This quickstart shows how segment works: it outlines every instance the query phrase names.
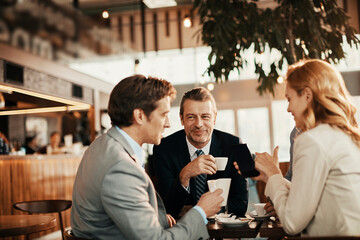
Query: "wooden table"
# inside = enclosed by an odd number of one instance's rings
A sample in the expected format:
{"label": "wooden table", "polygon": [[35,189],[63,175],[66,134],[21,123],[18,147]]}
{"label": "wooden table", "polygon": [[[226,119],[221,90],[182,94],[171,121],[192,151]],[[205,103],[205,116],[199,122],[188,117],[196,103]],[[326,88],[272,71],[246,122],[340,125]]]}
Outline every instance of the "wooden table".
{"label": "wooden table", "polygon": [[56,227],[56,218],[52,216],[46,215],[0,215],[0,237],[6,237],[22,235],[38,232],[50,229]]}
{"label": "wooden table", "polygon": [[210,238],[222,239],[223,238],[252,238],[256,237],[259,231],[262,221],[252,221],[247,224],[249,225],[238,227],[231,227],[225,226],[220,223],[212,221],[207,224],[207,228],[210,236]]}
{"label": "wooden table", "polygon": [[288,235],[284,230],[282,227],[281,223],[277,220],[278,221],[273,221],[269,219],[268,220],[264,220],[261,225],[259,232],[260,233],[260,237],[266,237],[269,239],[280,239],[285,236],[289,236]]}

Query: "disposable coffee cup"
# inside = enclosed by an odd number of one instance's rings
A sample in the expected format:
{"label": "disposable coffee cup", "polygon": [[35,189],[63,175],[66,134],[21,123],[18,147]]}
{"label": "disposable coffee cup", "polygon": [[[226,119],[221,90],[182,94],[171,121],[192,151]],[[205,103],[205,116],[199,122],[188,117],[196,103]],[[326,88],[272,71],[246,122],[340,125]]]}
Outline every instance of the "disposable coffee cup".
{"label": "disposable coffee cup", "polygon": [[226,157],[215,157],[215,163],[217,167],[217,170],[220,171],[224,171],[226,167],[228,160],[228,158]]}
{"label": "disposable coffee cup", "polygon": [[222,178],[214,180],[209,180],[207,181],[210,192],[214,192],[215,190],[219,188],[223,190],[222,194],[221,195],[224,199],[222,203],[222,206],[226,206],[228,198],[231,181],[231,178]]}
{"label": "disposable coffee cup", "polygon": [[254,203],[254,208],[256,212],[256,213],[258,216],[262,216],[266,215],[266,210],[264,208],[266,204],[267,203],[256,203],[255,205]]}

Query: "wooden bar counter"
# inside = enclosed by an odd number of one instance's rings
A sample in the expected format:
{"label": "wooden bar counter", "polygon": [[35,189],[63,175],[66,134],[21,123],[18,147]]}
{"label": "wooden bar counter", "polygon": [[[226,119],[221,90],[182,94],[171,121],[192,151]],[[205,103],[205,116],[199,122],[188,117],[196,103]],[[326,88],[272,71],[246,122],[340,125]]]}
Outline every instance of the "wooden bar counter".
{"label": "wooden bar counter", "polygon": [[[12,204],[16,202],[25,201],[51,199],[62,199],[71,200],[73,185],[78,167],[81,160],[82,155],[60,154],[62,155],[32,155],[18,156],[0,155],[0,194],[1,198],[0,205],[0,215],[27,214],[12,208]],[[62,213],[65,227],[70,226],[70,209]],[[32,234],[31,238],[41,236],[38,234]],[[58,214],[49,214],[55,217]],[[60,228],[57,226],[53,231]]]}

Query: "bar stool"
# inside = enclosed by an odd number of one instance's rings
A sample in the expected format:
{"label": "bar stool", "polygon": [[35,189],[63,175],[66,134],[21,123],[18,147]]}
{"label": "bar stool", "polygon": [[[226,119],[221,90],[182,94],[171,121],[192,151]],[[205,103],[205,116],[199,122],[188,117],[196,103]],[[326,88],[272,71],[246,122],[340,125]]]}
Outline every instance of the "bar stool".
{"label": "bar stool", "polygon": [[61,235],[62,233],[62,239],[65,240],[64,235],[64,229],[61,212],[66,210],[70,208],[72,204],[72,200],[39,200],[35,201],[30,201],[20,202],[13,204],[13,208],[24,212],[28,212],[29,214],[36,213],[58,213],[60,225]]}
{"label": "bar stool", "polygon": [[77,237],[74,236],[71,229],[67,229],[69,230],[65,230],[64,234],[65,236],[65,240],[88,240],[90,239],[86,239]]}

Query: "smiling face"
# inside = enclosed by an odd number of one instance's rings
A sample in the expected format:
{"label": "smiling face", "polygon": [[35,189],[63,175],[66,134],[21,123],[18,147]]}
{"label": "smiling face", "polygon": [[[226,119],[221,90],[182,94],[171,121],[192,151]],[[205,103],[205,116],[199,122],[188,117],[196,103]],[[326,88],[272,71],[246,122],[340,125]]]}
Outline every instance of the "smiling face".
{"label": "smiling face", "polygon": [[145,121],[144,126],[145,131],[143,133],[143,142],[145,143],[149,143],[157,145],[161,142],[162,135],[164,132],[165,128],[169,128],[170,127],[170,123],[168,118],[168,114],[170,110],[170,98],[171,97],[167,96],[158,101],[156,109],[150,114],[149,118]]}
{"label": "smiling face", "polygon": [[216,113],[212,101],[208,100],[209,101],[197,101],[186,99],[183,106],[184,111],[182,116],[180,116],[182,125],[183,125],[187,137],[190,143],[195,147],[199,149],[203,148],[210,140],[216,120]]}
{"label": "smiling face", "polygon": [[[286,93],[285,95],[288,101],[288,106],[287,111],[291,113],[294,117],[296,127],[302,129],[303,123],[303,114],[305,110],[306,110],[308,106],[309,100],[306,93],[303,90],[303,93],[299,96],[296,91],[287,84],[286,89]],[[310,91],[308,88],[306,91]]]}

